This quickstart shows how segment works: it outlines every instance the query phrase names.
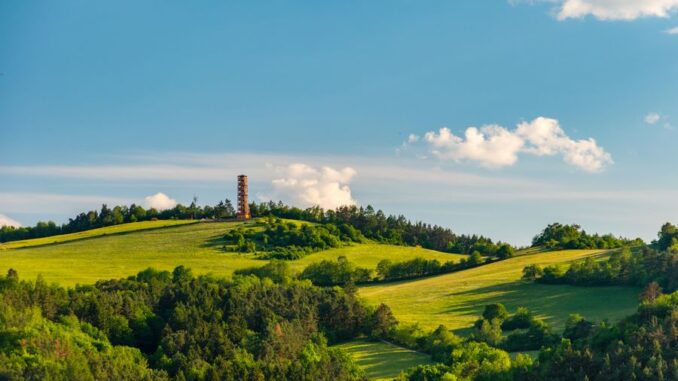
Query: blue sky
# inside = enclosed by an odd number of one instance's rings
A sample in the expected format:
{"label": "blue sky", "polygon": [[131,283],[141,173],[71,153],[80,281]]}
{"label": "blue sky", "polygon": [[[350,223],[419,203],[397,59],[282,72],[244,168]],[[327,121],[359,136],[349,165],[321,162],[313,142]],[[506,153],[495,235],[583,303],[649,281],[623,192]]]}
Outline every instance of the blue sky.
{"label": "blue sky", "polygon": [[144,203],[146,197],[160,192],[183,204],[196,195],[201,203],[214,203],[223,198],[234,198],[236,174],[250,174],[252,199],[280,199],[303,206],[318,203],[328,206],[351,201],[453,228],[457,232],[476,232],[523,245],[549,222],[581,223],[588,230],[652,239],[662,222],[678,220],[678,149],[678,33],[670,33],[678,24],[678,1],[580,0],[544,1],[453,1],[233,2],[123,1],[112,3],[84,1],[7,1],[0,2],[0,216],[27,225],[49,218],[61,223],[77,212],[107,203]]}

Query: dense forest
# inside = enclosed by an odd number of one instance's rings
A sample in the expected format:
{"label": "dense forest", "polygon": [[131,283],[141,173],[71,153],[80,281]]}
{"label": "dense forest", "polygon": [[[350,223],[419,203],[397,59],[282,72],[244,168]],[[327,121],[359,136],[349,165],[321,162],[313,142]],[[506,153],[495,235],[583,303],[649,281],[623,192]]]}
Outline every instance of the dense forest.
{"label": "dense forest", "polygon": [[172,273],[147,270],[127,279],[102,281],[92,286],[82,286],[68,290],[41,282],[20,281],[13,270],[0,280],[0,379],[23,380],[65,379],[74,380],[137,380],[141,379],[212,380],[358,380],[363,378],[362,373],[345,354],[330,348],[327,344],[384,329],[377,310],[362,305],[353,294],[334,288],[318,288],[303,282],[276,283],[253,276],[240,276],[231,281],[192,276],[190,270],[178,266]]}

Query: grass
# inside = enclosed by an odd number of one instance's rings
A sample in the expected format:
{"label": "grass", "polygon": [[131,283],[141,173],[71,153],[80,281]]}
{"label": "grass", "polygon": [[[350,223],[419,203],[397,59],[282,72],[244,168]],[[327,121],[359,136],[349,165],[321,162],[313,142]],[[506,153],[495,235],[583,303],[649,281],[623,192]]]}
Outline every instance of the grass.
{"label": "grass", "polygon": [[464,271],[417,280],[379,285],[365,286],[360,289],[360,295],[373,304],[384,303],[390,306],[399,322],[418,323],[422,328],[432,329],[442,324],[460,333],[469,328],[482,312],[485,305],[493,303],[503,303],[511,312],[520,306],[525,306],[546,320],[557,332],[561,331],[569,314],[578,312],[589,319],[597,321],[606,318],[615,320],[635,312],[637,304],[638,289],[627,287],[577,287],[565,285],[544,285],[521,281],[522,269],[529,264],[548,264],[568,262],[586,257],[606,255],[604,251],[584,250],[572,250],[529,254]]}
{"label": "grass", "polygon": [[[126,277],[149,267],[164,270],[171,270],[179,265],[190,267],[196,275],[210,273],[219,276],[230,276],[235,269],[264,265],[267,261],[258,259],[252,254],[243,254],[223,251],[221,238],[226,231],[243,223],[241,222],[226,222],[192,223],[193,221],[155,221],[119,225],[73,234],[9,243],[5,250],[0,250],[0,274],[4,274],[10,267],[16,269],[22,279],[34,279],[40,274],[49,282],[56,282],[66,286],[95,283],[97,280]],[[383,245],[369,243],[319,252],[289,263],[295,271],[300,271],[310,263],[324,259],[334,259],[342,255],[364,267],[374,268],[381,259],[388,258],[396,262],[420,256],[445,260],[458,260],[460,256],[418,248]]]}
{"label": "grass", "polygon": [[416,247],[397,246],[372,243],[355,245],[332,249],[311,254],[291,263],[293,268],[297,270],[301,270],[311,263],[327,259],[334,260],[341,256],[345,256],[350,261],[361,267],[374,269],[379,262],[384,259],[388,259],[394,262],[404,261],[413,259],[417,257],[422,257],[428,259],[436,259],[443,263],[447,261],[453,261],[457,262],[461,259],[466,257],[466,255],[445,253]]}
{"label": "grass", "polygon": [[390,380],[397,376],[402,370],[419,365],[432,363],[430,356],[384,342],[373,342],[366,339],[358,339],[337,346],[352,355],[357,364],[364,369],[368,377],[372,380]]}
{"label": "grass", "polygon": [[143,230],[162,228],[172,226],[189,224],[199,222],[194,220],[159,220],[157,221],[146,221],[135,223],[122,224],[100,228],[74,233],[46,237],[33,239],[15,241],[4,243],[0,243],[0,251],[27,247],[40,246],[66,242],[103,236],[128,233]]}

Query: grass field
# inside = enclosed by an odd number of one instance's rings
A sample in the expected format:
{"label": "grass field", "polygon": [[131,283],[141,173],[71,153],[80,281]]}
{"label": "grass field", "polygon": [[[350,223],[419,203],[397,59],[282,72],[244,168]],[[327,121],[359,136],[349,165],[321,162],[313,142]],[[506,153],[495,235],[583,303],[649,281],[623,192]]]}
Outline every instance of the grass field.
{"label": "grass field", "polygon": [[[0,250],[0,273],[5,273],[8,268],[15,268],[23,279],[34,279],[40,273],[49,282],[55,282],[65,285],[92,283],[100,279],[120,278],[135,274],[148,267],[169,271],[180,264],[189,267],[197,274],[212,273],[219,276],[229,276],[235,269],[264,265],[266,261],[257,259],[251,254],[242,254],[223,251],[221,237],[228,230],[242,222],[216,222],[188,224],[195,221],[156,221],[120,225],[73,234],[9,243],[5,250]],[[334,259],[343,255],[363,267],[375,268],[380,259],[388,258],[394,261],[406,260],[419,256],[443,260],[458,260],[461,256],[418,248],[373,244],[361,244],[312,254],[297,261],[289,261],[292,268],[299,271],[310,263],[324,259]]]}
{"label": "grass field", "polygon": [[365,339],[361,339],[338,345],[342,349],[351,354],[360,367],[364,369],[368,377],[372,380],[390,380],[397,376],[402,370],[422,364],[427,364],[432,363],[430,356],[397,346],[382,342],[373,342]]}
{"label": "grass field", "polygon": [[591,256],[606,255],[602,252],[587,250],[570,250],[526,255],[460,272],[410,281],[361,287],[359,294],[372,304],[385,303],[390,306],[399,321],[407,323],[419,323],[422,328],[432,329],[441,324],[463,333],[480,315],[485,305],[492,303],[503,303],[512,312],[519,306],[525,306],[542,317],[558,331],[562,330],[569,313],[579,313],[592,320],[607,318],[614,320],[633,313],[637,305],[638,289],[625,287],[576,287],[564,285],[543,285],[521,281],[522,269],[529,264],[549,264],[567,262]]}
{"label": "grass field", "polygon": [[135,232],[142,230],[154,229],[187,224],[196,223],[199,221],[191,220],[159,220],[157,221],[145,221],[141,222],[116,225],[73,233],[33,239],[15,241],[4,243],[0,243],[0,251],[4,250],[28,247],[47,245],[97,237]]}

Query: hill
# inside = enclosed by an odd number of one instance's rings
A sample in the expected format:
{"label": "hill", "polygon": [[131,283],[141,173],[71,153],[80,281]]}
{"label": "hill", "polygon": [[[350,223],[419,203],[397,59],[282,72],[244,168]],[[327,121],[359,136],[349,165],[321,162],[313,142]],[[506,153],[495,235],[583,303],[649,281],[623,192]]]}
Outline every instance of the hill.
{"label": "hill", "polygon": [[[67,286],[77,284],[92,283],[100,279],[127,277],[149,267],[164,270],[170,270],[179,265],[189,267],[197,274],[213,273],[218,276],[228,276],[236,269],[264,265],[267,261],[258,259],[252,254],[244,254],[224,251],[222,237],[226,231],[241,226],[244,222],[212,222],[196,223],[192,220],[153,221],[124,224],[79,233],[6,243],[2,245],[0,272],[5,272],[10,268],[15,268],[23,279],[33,279],[40,273],[49,282],[56,282]],[[343,255],[362,267],[375,268],[379,261],[386,258],[396,261],[411,259],[418,256],[443,261],[461,259],[461,255],[443,253],[420,248],[366,243],[328,250],[311,254],[298,260],[289,262],[293,269],[300,271],[310,263],[324,259],[334,259]]]}
{"label": "hill", "polygon": [[493,303],[503,303],[511,311],[520,306],[525,306],[543,318],[558,331],[562,330],[569,313],[579,313],[594,321],[606,318],[615,320],[634,312],[637,305],[638,289],[629,287],[578,287],[563,285],[547,285],[521,282],[522,269],[529,264],[546,264],[563,263],[587,257],[605,256],[607,252],[599,250],[569,250],[529,254],[464,271],[417,280],[361,287],[359,294],[372,304],[385,303],[390,307],[398,320],[405,323],[419,323],[422,328],[433,329],[441,323],[454,330],[468,329],[482,312],[485,305]]}

